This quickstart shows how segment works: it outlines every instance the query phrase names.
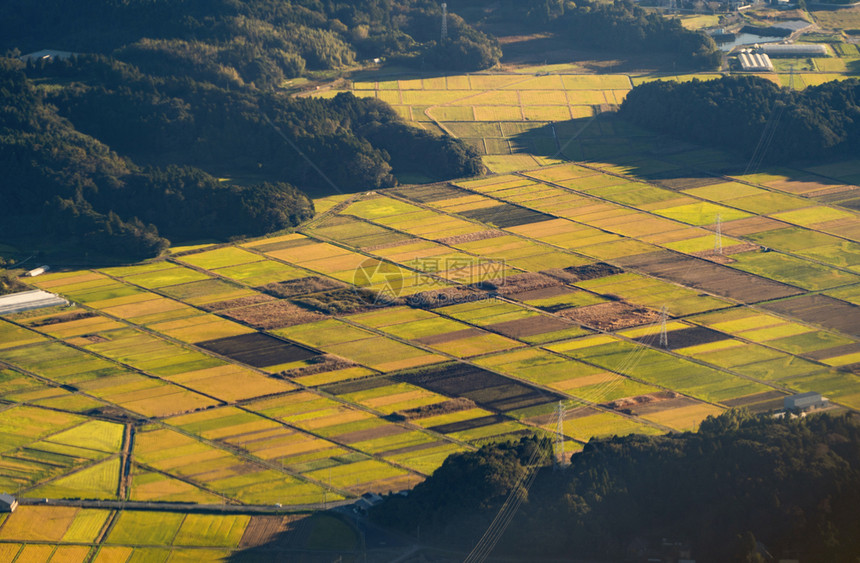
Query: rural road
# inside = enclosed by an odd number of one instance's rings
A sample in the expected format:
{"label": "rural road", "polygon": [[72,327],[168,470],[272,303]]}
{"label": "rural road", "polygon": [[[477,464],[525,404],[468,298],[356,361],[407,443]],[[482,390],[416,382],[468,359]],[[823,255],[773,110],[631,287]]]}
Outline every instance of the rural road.
{"label": "rural road", "polygon": [[136,501],[86,500],[19,498],[19,504],[24,505],[49,506],[70,506],[84,508],[120,509],[139,510],[195,512],[202,513],[274,514],[325,509],[351,505],[355,500],[346,500],[334,502],[313,504],[280,506],[272,505],[242,505],[220,504],[173,503]]}

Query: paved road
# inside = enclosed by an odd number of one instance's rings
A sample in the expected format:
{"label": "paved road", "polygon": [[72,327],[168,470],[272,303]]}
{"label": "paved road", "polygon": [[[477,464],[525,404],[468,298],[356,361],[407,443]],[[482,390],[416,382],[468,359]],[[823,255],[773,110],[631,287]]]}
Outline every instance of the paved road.
{"label": "paved road", "polygon": [[247,505],[176,503],[131,501],[50,499],[19,498],[19,504],[24,505],[59,506],[71,506],[85,508],[121,509],[138,510],[189,512],[261,514],[280,514],[292,512],[321,510],[349,505],[355,502],[354,500],[346,500],[326,503],[278,506],[274,505]]}

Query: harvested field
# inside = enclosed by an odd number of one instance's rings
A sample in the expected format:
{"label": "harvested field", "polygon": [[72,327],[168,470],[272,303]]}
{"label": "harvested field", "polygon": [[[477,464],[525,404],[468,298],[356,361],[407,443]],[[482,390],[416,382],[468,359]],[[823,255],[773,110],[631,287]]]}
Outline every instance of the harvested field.
{"label": "harvested field", "polygon": [[323,354],[315,357],[309,360],[309,365],[304,366],[285,371],[281,375],[291,378],[299,378],[326,372],[350,368],[356,366],[356,364],[348,360],[328,354]]}
{"label": "harvested field", "polygon": [[417,202],[426,203],[466,196],[470,193],[467,191],[447,183],[438,183],[418,186],[410,186],[406,188],[396,188],[390,191],[394,194]]}
{"label": "harvested field", "polygon": [[[721,332],[703,327],[696,326],[667,332],[668,344],[668,349],[673,350],[704,344],[732,339],[731,336]],[[642,337],[634,339],[639,342],[654,342],[653,335]]]}
{"label": "harvested field", "polygon": [[430,368],[395,375],[394,378],[447,396],[468,398],[484,408],[503,412],[556,402],[562,399],[560,395],[544,391],[517,380],[465,364],[448,364],[441,367]]}
{"label": "harvested field", "polygon": [[520,319],[487,325],[486,328],[512,338],[519,338],[576,328],[576,325],[561,319],[556,318],[549,316],[542,315]]}
{"label": "harvested field", "polygon": [[577,322],[583,325],[600,330],[613,331],[642,325],[657,322],[660,317],[659,313],[642,307],[637,307],[621,301],[614,301],[581,307],[561,310],[555,313],[560,316]]}
{"label": "harvested field", "polygon": [[546,288],[559,286],[561,282],[551,277],[537,273],[525,273],[506,276],[503,278],[501,283],[487,282],[481,282],[475,286],[479,289],[494,291],[500,295],[509,296],[542,289]]}
{"label": "harvested field", "polygon": [[584,281],[601,278],[623,273],[622,269],[607,263],[600,262],[592,264],[580,266],[570,266],[562,270],[573,277],[572,281]]}
{"label": "harvested field", "polygon": [[397,296],[384,293],[378,294],[366,289],[344,288],[321,293],[316,293],[292,298],[293,302],[307,309],[328,315],[337,315],[357,313],[368,310],[398,304]]}
{"label": "harvested field", "polygon": [[311,311],[298,306],[286,300],[264,302],[263,304],[230,310],[224,314],[233,319],[245,323],[262,330],[266,330],[296,325],[311,322],[325,318],[323,314]]}
{"label": "harvested field", "polygon": [[624,413],[638,416],[678,408],[701,404],[700,402],[672,391],[659,392],[616,400],[600,406]]}
{"label": "harvested field", "polygon": [[429,430],[443,434],[448,434],[470,430],[502,423],[509,421],[507,417],[500,415],[494,415],[476,418],[434,426],[429,428]]}
{"label": "harvested field", "polygon": [[526,208],[504,203],[495,206],[465,211],[461,211],[459,215],[501,228],[505,228],[557,219],[555,217]]}
{"label": "harvested field", "polygon": [[651,275],[690,287],[700,289],[714,294],[731,298],[746,303],[756,303],[767,300],[796,295],[803,293],[800,289],[755,275],[739,271],[723,266],[669,252],[660,251],[650,253],[618,258],[618,262],[627,267],[641,270]]}
{"label": "harvested field", "polygon": [[346,285],[331,279],[314,276],[273,283],[257,288],[259,290],[279,298],[287,298],[345,288]]}
{"label": "harvested field", "polygon": [[487,333],[477,328],[468,328],[461,330],[439,334],[426,336],[412,339],[413,341],[430,346],[451,342],[467,338],[482,336]]}
{"label": "harvested field", "polygon": [[395,415],[401,417],[405,420],[413,420],[454,413],[475,408],[475,403],[469,399],[461,397],[441,402],[405,410],[395,411]]}
{"label": "harvested field", "polygon": [[250,296],[210,303],[201,306],[202,309],[212,312],[245,307],[262,303],[273,301],[275,298],[269,295],[263,294],[259,294]]}
{"label": "harvested field", "polygon": [[474,290],[470,288],[456,287],[442,289],[422,292],[411,295],[406,298],[407,304],[413,307],[433,309],[432,308],[441,307],[484,300],[487,298],[487,293]]}
{"label": "harvested field", "polygon": [[799,297],[761,304],[762,308],[794,317],[803,321],[858,337],[860,337],[860,307],[823,295],[807,295]]}
{"label": "harvested field", "polygon": [[262,367],[279,365],[297,361],[308,360],[320,354],[309,349],[265,334],[256,333],[219,339],[198,343],[197,345],[208,350],[254,367]]}
{"label": "harvested field", "polygon": [[437,242],[441,244],[452,246],[465,243],[491,239],[507,235],[503,232],[498,230],[486,230],[473,233],[469,233],[436,239]]}

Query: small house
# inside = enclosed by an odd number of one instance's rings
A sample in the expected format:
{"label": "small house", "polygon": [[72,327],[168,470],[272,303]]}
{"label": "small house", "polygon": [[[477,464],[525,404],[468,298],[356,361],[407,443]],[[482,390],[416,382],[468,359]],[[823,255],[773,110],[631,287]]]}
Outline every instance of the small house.
{"label": "small house", "polygon": [[18,505],[18,501],[14,496],[7,494],[0,494],[0,513],[10,512],[14,512]]}

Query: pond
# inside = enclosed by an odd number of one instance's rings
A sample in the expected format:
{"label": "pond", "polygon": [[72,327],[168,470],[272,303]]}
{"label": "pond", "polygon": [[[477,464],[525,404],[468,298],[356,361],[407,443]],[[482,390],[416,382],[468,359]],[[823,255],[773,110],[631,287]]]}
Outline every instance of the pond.
{"label": "pond", "polygon": [[785,37],[773,36],[764,36],[745,32],[736,34],[734,39],[727,41],[720,41],[715,39],[720,50],[725,52],[729,52],[734,48],[740,46],[777,42],[785,39]]}

